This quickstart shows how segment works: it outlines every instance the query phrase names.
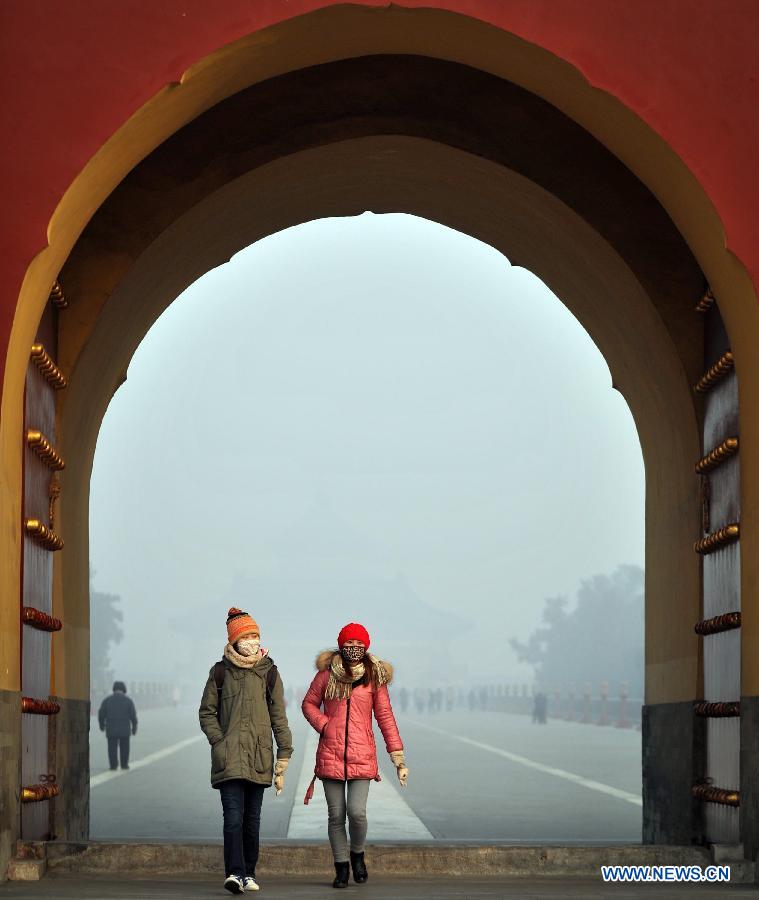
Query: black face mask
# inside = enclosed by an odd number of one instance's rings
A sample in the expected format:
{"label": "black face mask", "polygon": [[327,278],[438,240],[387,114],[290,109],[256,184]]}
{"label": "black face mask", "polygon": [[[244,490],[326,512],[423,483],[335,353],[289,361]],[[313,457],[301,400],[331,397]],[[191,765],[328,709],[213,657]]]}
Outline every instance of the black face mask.
{"label": "black face mask", "polygon": [[364,647],[354,645],[350,646],[347,645],[342,648],[341,653],[344,659],[350,662],[359,662],[364,658],[366,651]]}

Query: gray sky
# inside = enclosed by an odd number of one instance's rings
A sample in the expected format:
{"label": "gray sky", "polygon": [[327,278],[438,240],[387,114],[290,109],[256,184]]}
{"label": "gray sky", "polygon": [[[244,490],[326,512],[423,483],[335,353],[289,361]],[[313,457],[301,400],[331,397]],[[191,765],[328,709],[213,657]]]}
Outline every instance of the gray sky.
{"label": "gray sky", "polygon": [[251,612],[283,673],[299,683],[310,677],[315,652],[330,645],[346,620],[365,621],[380,656],[400,660],[410,682],[430,652],[452,660],[477,644],[469,676],[527,682],[531,671],[517,663],[506,639],[527,636],[539,619],[545,596],[574,593],[580,579],[628,563],[643,564],[644,472],[637,434],[625,400],[613,389],[605,361],[579,323],[537,278],[480,242],[419,218],[366,214],[358,218],[323,220],[287,230],[255,244],[195,283],[160,318],[135,354],[126,382],[109,406],[98,441],[91,492],[91,552],[95,589],[122,595],[126,638],[112,653],[117,675],[128,680],[161,677],[170,670],[167,642],[184,649],[190,678],[204,676],[224,645],[226,607],[233,603]]}

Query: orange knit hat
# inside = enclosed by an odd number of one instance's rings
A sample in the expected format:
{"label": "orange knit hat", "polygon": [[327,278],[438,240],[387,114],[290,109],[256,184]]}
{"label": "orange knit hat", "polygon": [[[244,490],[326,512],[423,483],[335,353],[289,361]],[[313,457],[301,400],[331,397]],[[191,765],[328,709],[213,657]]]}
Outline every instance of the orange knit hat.
{"label": "orange knit hat", "polygon": [[248,614],[237,608],[229,608],[227,622],[228,640],[230,644],[233,644],[242,637],[255,632],[260,635],[259,627],[253,618]]}

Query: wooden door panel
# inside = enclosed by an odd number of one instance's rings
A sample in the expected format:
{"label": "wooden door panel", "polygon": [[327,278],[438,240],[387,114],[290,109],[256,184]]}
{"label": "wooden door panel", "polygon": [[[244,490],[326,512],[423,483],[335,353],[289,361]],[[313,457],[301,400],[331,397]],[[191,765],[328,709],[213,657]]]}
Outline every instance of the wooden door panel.
{"label": "wooden door panel", "polygon": [[[28,445],[27,434],[30,430],[40,432],[52,446],[56,441],[56,392],[37,364],[30,362],[27,373],[25,397],[24,460],[24,523],[35,520],[50,528],[51,498],[51,485],[56,479],[55,468]],[[53,551],[25,530],[23,540],[22,606],[48,614],[52,613]],[[51,632],[22,622],[22,697],[46,701],[50,695],[51,673]],[[22,786],[26,788],[49,783],[54,774],[49,771],[49,720],[47,715],[22,712]],[[28,840],[44,840],[50,836],[50,816],[49,799],[22,802],[21,825],[22,838]],[[56,354],[56,312],[49,307],[42,320],[37,338],[49,354]]]}
{"label": "wooden door panel", "polygon": [[[741,692],[740,673],[741,647],[740,628],[706,635],[703,640],[704,700],[714,703],[739,701]],[[721,544],[703,557],[703,614],[705,619],[740,610],[740,543]],[[711,716],[707,719],[706,738],[706,780],[709,785],[722,790],[724,800],[727,793],[740,792],[740,717]],[[702,477],[704,511],[701,537],[740,522],[740,485],[738,452],[723,458]],[[704,394],[703,452],[705,456],[731,438],[739,437],[738,406],[738,384],[734,368],[727,367],[726,372]],[[736,844],[740,842],[739,808],[727,802],[705,802],[703,809],[705,839],[711,843]],[[705,315],[704,371],[729,358],[729,340],[716,303]]]}

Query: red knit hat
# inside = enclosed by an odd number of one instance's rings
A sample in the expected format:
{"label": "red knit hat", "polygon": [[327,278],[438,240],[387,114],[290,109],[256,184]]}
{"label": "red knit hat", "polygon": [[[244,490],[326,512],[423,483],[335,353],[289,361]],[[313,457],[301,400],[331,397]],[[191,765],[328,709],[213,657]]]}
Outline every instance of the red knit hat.
{"label": "red knit hat", "polygon": [[243,636],[253,633],[261,634],[257,624],[250,615],[237,608],[229,608],[227,622],[228,640],[231,645]]}
{"label": "red knit hat", "polygon": [[338,647],[341,649],[348,640],[358,640],[364,643],[366,650],[370,645],[370,638],[368,632],[361,624],[355,623],[350,623],[343,627],[338,636]]}

